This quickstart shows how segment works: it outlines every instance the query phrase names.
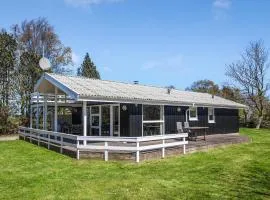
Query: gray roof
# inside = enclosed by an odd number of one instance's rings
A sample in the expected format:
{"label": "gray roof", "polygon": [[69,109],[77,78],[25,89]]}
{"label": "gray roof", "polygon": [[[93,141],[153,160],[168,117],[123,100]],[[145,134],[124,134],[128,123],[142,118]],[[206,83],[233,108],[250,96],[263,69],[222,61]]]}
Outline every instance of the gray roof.
{"label": "gray roof", "polygon": [[36,86],[36,90],[38,91],[44,81],[46,81],[58,87],[67,94],[71,96],[73,95],[77,100],[100,100],[116,102],[145,103],[161,104],[176,105],[184,105],[191,106],[189,105],[202,106],[208,107],[207,106],[235,108],[246,108],[246,106],[217,96],[212,97],[212,95],[206,93],[202,93],[186,91],[182,91],[174,89],[171,90],[170,95],[167,88],[159,87],[149,86],[138,84],[134,84],[111,81],[93,79],[81,77],[45,73]]}

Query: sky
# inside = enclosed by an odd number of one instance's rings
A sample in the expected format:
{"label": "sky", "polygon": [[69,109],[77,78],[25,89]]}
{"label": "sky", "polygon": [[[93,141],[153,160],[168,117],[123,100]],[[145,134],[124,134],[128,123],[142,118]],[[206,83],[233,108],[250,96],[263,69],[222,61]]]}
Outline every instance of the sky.
{"label": "sky", "polygon": [[162,86],[174,85],[177,89],[184,89],[189,86],[195,81],[202,79],[209,79],[219,84],[229,81],[225,74],[226,65],[239,59],[240,55],[250,42],[262,39],[266,47],[270,47],[270,11],[270,1],[266,0],[38,0],[10,0],[0,2],[0,27],[9,30],[11,25],[40,17],[46,17],[55,30],[63,44],[72,48],[73,53],[74,71],[82,62],[87,51],[101,73],[101,79],[128,82],[138,81],[142,84]]}

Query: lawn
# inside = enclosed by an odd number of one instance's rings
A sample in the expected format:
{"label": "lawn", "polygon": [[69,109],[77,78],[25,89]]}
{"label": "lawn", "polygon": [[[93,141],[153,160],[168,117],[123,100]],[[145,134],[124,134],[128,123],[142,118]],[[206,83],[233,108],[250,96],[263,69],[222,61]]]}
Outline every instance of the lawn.
{"label": "lawn", "polygon": [[138,164],[122,162],[110,162],[87,160],[76,160],[23,141],[0,142],[0,199],[109,199],[233,199],[270,199],[270,130],[241,129],[241,134],[247,135],[252,138],[252,142],[247,144],[233,145],[229,147],[210,150],[211,151],[197,153],[160,160],[145,162]]}

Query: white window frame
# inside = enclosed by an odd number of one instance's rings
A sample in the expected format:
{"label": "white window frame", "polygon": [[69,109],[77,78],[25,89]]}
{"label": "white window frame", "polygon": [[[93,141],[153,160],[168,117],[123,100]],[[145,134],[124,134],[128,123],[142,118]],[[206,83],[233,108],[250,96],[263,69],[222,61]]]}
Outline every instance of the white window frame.
{"label": "white window frame", "polygon": [[[215,108],[213,107],[208,107],[208,123],[215,123]],[[210,109],[211,109],[213,113],[212,112],[211,114],[213,114],[213,120],[210,120],[210,113]]]}
{"label": "white window frame", "polygon": [[[150,106],[148,105],[150,104],[142,104],[142,137],[145,137],[144,132],[144,124],[151,123],[160,123],[160,133],[161,131],[160,135],[165,135],[165,130],[164,115],[164,105],[160,105],[160,120],[144,120],[144,105]],[[155,106],[157,105],[153,105],[151,106]]]}
{"label": "white window frame", "polygon": [[[198,121],[198,107],[189,107],[189,121]],[[194,109],[195,108],[196,113],[196,117],[191,117],[190,112],[191,109]]]}
{"label": "white window frame", "polygon": [[[99,131],[99,136],[101,136],[101,105],[93,105],[91,106],[90,107],[90,115],[89,120],[90,126],[90,130],[89,134],[92,135],[91,133],[92,129],[98,129]],[[99,117],[99,126],[93,126],[92,123],[92,117],[96,117],[95,116]],[[94,107],[98,107],[99,109],[99,113],[92,114],[92,108]]]}
{"label": "white window frame", "polygon": [[[114,106],[118,106],[119,115],[118,116],[119,126],[118,124],[119,132],[119,136],[121,136],[121,131],[120,112],[120,105],[119,103],[117,104],[109,104],[95,105],[91,105],[90,108],[90,115],[89,119],[90,127],[90,136],[91,134],[91,129],[99,129],[99,136],[101,136],[102,120],[102,107],[105,106],[110,106],[110,136],[113,136],[113,123],[112,125],[113,118],[112,120],[113,114],[113,108]],[[92,126],[92,117],[94,116],[98,116],[99,118],[99,126]],[[92,114],[92,107],[99,107],[99,113]]]}

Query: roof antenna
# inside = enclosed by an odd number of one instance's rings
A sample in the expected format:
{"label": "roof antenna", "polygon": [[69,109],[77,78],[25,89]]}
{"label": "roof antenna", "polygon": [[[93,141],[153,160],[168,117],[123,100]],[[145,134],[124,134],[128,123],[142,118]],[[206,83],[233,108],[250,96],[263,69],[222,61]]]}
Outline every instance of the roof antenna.
{"label": "roof antenna", "polygon": [[174,89],[176,88],[172,85],[171,85],[167,87],[167,94],[170,94],[172,89]]}

